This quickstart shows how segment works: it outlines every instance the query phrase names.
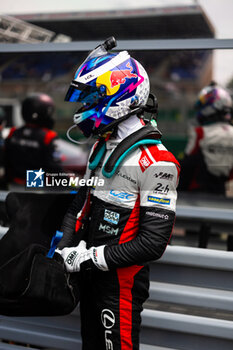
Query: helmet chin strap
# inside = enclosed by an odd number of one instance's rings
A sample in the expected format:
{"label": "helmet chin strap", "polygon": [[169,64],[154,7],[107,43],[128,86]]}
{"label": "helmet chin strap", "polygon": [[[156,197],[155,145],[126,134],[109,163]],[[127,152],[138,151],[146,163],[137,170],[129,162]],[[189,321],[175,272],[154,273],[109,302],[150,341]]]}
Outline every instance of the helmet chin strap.
{"label": "helmet chin strap", "polygon": [[66,133],[67,137],[71,142],[81,145],[87,144],[92,137],[92,135],[91,135],[86,139],[84,141],[80,141],[73,139],[70,135],[71,130],[72,130],[76,127],[78,126],[75,124],[73,125],[68,129]]}
{"label": "helmet chin strap", "polygon": [[136,108],[126,115],[125,116],[118,118],[120,119],[115,119],[114,121],[100,129],[101,130],[97,129],[93,131],[93,135],[96,135],[101,136],[107,133],[108,132],[113,132],[114,130],[118,125],[120,123],[127,119],[131,116],[135,114],[138,114],[142,112],[143,110],[144,109],[140,106],[141,107]]}
{"label": "helmet chin strap", "polygon": [[158,104],[156,96],[151,93],[150,92],[147,103],[145,105],[141,105],[134,107],[132,105],[132,110],[126,115],[115,120],[109,124],[105,126],[99,130],[97,129],[93,131],[93,135],[96,135],[101,136],[107,132],[110,131],[114,131],[114,130],[118,125],[119,124],[127,119],[133,115],[139,115],[137,116],[143,115],[144,112],[146,112],[152,115],[154,115],[149,119],[153,120],[152,119],[156,120],[157,116],[158,108]]}

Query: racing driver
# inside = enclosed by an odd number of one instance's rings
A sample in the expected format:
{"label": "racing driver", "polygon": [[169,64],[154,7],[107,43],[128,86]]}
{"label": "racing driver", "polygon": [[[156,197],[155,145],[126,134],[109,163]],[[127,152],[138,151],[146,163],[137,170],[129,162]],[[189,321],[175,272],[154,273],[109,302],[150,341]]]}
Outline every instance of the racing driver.
{"label": "racing driver", "polygon": [[196,115],[195,122],[190,125],[188,131],[188,142],[185,151],[185,156],[181,164],[182,168],[178,190],[226,195],[226,185],[233,177],[233,136],[232,113],[232,99],[230,93],[224,88],[212,81],[209,85],[204,87],[200,92],[195,106],[197,111]]}
{"label": "racing driver", "polygon": [[[162,256],[169,241],[174,223],[177,197],[176,189],[179,173],[179,164],[175,158],[161,143],[161,134],[157,128],[156,118],[157,104],[155,96],[149,94],[149,79],[142,65],[124,51],[118,53],[110,51],[115,45],[115,39],[111,37],[92,51],[78,69],[66,95],[66,101],[79,103],[79,107],[74,116],[74,126],[79,128],[86,138],[96,136],[97,140],[91,150],[85,177],[97,176],[104,181],[104,185],[93,188],[86,186],[81,187],[64,218],[62,227],[63,237],[57,249],[64,259],[67,271],[71,273],[79,271],[80,290],[81,331],[84,350],[102,349],[115,350],[139,350],[139,339],[142,305],[148,297],[149,281],[149,273],[148,262],[158,259]],[[145,111],[152,113],[146,122],[143,116]]]}

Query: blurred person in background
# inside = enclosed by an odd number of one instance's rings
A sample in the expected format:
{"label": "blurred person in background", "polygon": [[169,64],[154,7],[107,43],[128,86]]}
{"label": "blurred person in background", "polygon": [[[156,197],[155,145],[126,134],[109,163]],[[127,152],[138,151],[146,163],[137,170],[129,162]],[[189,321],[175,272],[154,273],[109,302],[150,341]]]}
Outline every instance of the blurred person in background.
{"label": "blurred person in background", "polygon": [[181,163],[181,169],[180,180],[178,190],[183,191],[204,192],[216,194],[226,195],[226,183],[233,178],[233,136],[232,113],[232,99],[228,91],[212,81],[208,86],[204,87],[200,92],[196,104],[197,115],[196,116],[196,125],[191,125],[188,131],[188,142],[185,151],[185,156]]}
{"label": "blurred person in background", "polygon": [[58,173],[63,171],[59,155],[56,151],[55,141],[57,138],[57,133],[52,130],[54,125],[54,120],[53,116],[55,109],[54,101],[51,97],[43,93],[32,93],[26,97],[22,103],[22,115],[25,125],[18,128],[12,127],[5,141],[5,169],[6,183],[17,186],[25,186],[26,182],[26,170],[36,170],[42,168],[44,172]]}
{"label": "blurred person in background", "polygon": [[[148,298],[149,282],[149,262],[160,258],[165,250],[170,238],[175,218],[176,198],[176,189],[179,171],[179,164],[173,155],[161,143],[161,134],[157,128],[156,118],[157,106],[155,97],[150,95],[148,102],[150,88],[148,76],[141,64],[129,55],[127,51],[117,53],[107,52],[115,46],[113,37],[91,52],[77,71],[66,96],[66,101],[75,102],[80,105],[74,116],[74,122],[87,138],[96,136],[98,140],[93,146],[88,163],[85,180],[95,175],[101,180],[103,185],[88,189],[87,185],[81,188],[64,218],[62,227],[63,237],[56,251],[62,255],[68,272],[79,272],[80,290],[81,330],[83,345],[82,350],[104,349],[125,350],[139,350],[139,336],[143,303]],[[152,113],[152,119],[146,123],[143,117],[145,111]]]}

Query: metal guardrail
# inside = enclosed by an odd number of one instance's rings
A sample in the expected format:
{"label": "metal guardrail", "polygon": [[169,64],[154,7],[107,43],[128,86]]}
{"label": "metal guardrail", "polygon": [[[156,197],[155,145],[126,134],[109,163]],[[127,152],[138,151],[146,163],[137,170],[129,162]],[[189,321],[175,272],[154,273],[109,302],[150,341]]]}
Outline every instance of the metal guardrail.
{"label": "metal guardrail", "polygon": [[13,341],[18,342],[23,344],[26,343],[41,347],[59,350],[81,350],[80,324],[78,314],[72,315],[56,317],[8,317],[0,316],[0,338],[5,339],[10,339]]}
{"label": "metal guardrail", "polygon": [[[142,344],[141,349],[149,350],[166,349],[199,349],[197,350],[208,349],[218,350],[221,348],[225,350],[232,350],[233,338],[233,322],[228,321],[175,313],[145,309],[142,314],[142,327],[141,338]],[[4,338],[8,338],[18,342],[26,343],[25,341],[31,344],[42,347],[59,350],[81,350],[81,342],[79,328],[79,319],[78,315],[71,315],[62,317],[20,318],[15,318],[1,317],[0,330],[0,337],[4,331]],[[163,344],[157,346],[158,339]]]}
{"label": "metal guardrail", "polygon": [[174,348],[170,348],[168,349],[166,346],[166,348],[158,346],[154,346],[143,344],[140,345],[140,350],[171,350],[175,350]]}
{"label": "metal guardrail", "polygon": [[[14,344],[10,344],[1,342],[1,339],[0,342],[0,350],[25,350],[25,346],[22,346]],[[29,350],[31,349],[32,350],[32,348],[28,345],[26,349]],[[37,348],[33,347],[33,349],[34,350],[40,350]]]}
{"label": "metal guardrail", "polygon": [[[164,256],[159,260],[151,264],[151,284],[149,301],[159,303],[164,302],[201,308],[209,308],[228,312],[233,310],[233,281],[232,277],[233,267],[233,253],[229,252],[186,247],[168,246]],[[153,310],[147,304],[142,314],[141,350],[175,349],[192,350],[217,350],[221,349],[228,350],[233,349],[233,321],[190,314]],[[80,323],[78,309],[68,316],[52,317],[10,317],[0,316],[0,338],[9,339],[21,343],[26,342],[35,346],[59,350],[81,350]]]}
{"label": "metal guardrail", "polygon": [[[152,39],[144,40],[146,39],[138,40],[118,40],[117,50],[181,50],[226,49],[233,49],[233,39],[221,39],[207,38],[199,39],[159,39],[161,40]],[[36,52],[40,53],[45,52],[68,52],[89,51],[98,45],[99,45],[99,41],[73,41],[75,42],[63,43],[54,43],[32,44],[0,44],[0,51],[3,53],[29,53]]]}
{"label": "metal guardrail", "polygon": [[[180,345],[169,337],[169,332],[175,332],[179,333],[180,341],[183,345],[182,349],[220,349],[220,343],[224,350],[228,349],[232,349],[233,333],[233,322],[228,321],[188,315],[145,309],[142,314],[142,333],[141,338],[143,343],[152,343],[140,347],[146,349],[151,346],[151,350],[159,349],[154,343],[166,332],[168,341],[163,341],[163,349],[166,344],[169,348],[180,349]],[[4,331],[4,338],[8,338],[18,342],[27,342],[39,346],[53,349],[70,350],[81,350],[81,344],[79,328],[79,318],[73,316],[73,325],[68,322],[71,316],[63,316],[65,317],[47,318],[12,318],[4,317],[4,321],[1,316],[1,332]],[[204,348],[199,343],[198,347],[189,346],[192,344],[191,339],[197,344],[197,336],[201,338],[206,338]],[[206,346],[207,341],[211,346]],[[187,337],[189,341],[185,341]]]}
{"label": "metal guardrail", "polygon": [[227,245],[228,250],[233,250],[233,238],[231,237],[233,234],[233,198],[208,194],[195,194],[182,192],[178,194],[177,208],[176,215],[176,227],[184,228],[192,231],[196,230],[199,234],[199,247],[206,248],[210,235],[223,232],[230,234]]}
{"label": "metal guardrail", "polygon": [[205,349],[217,350],[221,349],[228,350],[232,350],[233,346],[233,322],[229,321],[183,314],[151,310],[144,310],[142,317],[142,326],[143,324],[141,340],[150,344],[160,343],[164,347],[186,350],[207,350]]}
{"label": "metal guardrail", "polygon": [[219,250],[206,249],[189,247],[175,246],[168,246],[165,253],[160,260],[156,261],[152,266],[156,266],[159,264],[181,265],[186,266],[203,268],[207,268],[211,270],[227,270],[233,272],[233,253]]}
{"label": "metal guardrail", "polygon": [[[224,224],[227,224],[232,225],[233,219],[233,209],[210,208],[208,207],[196,207],[189,205],[191,206],[178,205],[176,214],[178,219],[185,219],[189,221],[198,221],[199,223],[208,220],[208,222]],[[233,229],[232,227],[232,231],[233,233]]]}
{"label": "metal guardrail", "polygon": [[[211,349],[216,350],[233,348],[233,321],[218,319],[218,315],[229,314],[233,309],[233,281],[232,277],[233,269],[233,253],[229,252],[187,247],[173,246],[168,246],[166,251],[162,258],[151,265],[151,274],[150,301],[156,302],[156,304],[162,303],[174,305],[182,310],[182,306],[187,307],[189,313],[195,312],[197,307],[204,315],[206,310],[211,311],[215,318],[183,314],[179,313],[149,310],[149,313],[145,310],[148,317],[143,324],[142,341],[148,338],[148,343],[152,343],[153,339],[159,339],[160,345],[168,347],[175,347],[176,349],[193,350]],[[149,339],[153,333],[152,340]]]}
{"label": "metal guardrail", "polygon": [[176,284],[156,282],[151,282],[150,293],[150,300],[159,302],[172,303],[187,306],[209,308],[216,310],[227,311],[233,311],[233,291],[229,291],[221,290],[221,292],[217,289],[204,288],[187,286]]}
{"label": "metal guardrail", "polygon": [[164,283],[171,283],[188,286],[194,286],[204,288],[211,288],[219,290],[233,291],[233,252],[230,252],[217,250],[187,247],[173,246],[168,246],[166,251],[162,258],[155,263],[151,265],[151,280]]}

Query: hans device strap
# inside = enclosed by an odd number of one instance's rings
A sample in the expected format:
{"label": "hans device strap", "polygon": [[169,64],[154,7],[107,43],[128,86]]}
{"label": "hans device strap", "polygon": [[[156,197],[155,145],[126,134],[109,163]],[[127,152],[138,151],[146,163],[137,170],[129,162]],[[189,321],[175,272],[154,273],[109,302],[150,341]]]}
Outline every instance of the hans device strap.
{"label": "hans device strap", "polygon": [[[121,163],[128,154],[141,145],[154,144],[161,144],[161,134],[159,130],[155,127],[149,123],[146,126],[138,130],[121,141],[111,154],[105,163],[102,170],[103,175],[108,178],[112,177]],[[99,141],[90,158],[89,167],[92,170],[96,169],[100,162],[102,160],[106,150],[106,143],[104,138],[100,138]]]}

